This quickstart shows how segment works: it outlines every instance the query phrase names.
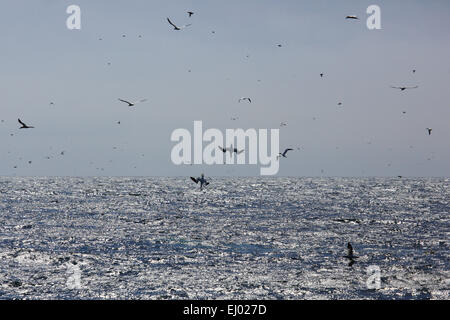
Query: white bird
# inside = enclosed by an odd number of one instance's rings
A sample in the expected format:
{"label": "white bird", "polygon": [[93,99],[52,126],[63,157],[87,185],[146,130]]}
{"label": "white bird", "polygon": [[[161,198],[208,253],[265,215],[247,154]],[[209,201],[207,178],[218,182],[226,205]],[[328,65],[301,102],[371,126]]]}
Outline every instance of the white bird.
{"label": "white bird", "polygon": [[201,177],[198,178],[190,177],[192,181],[193,181],[197,184],[200,183],[200,190],[202,190],[204,184],[206,186],[209,184],[204,177],[204,175],[202,172]]}
{"label": "white bird", "polygon": [[170,24],[174,27],[174,30],[181,30],[191,25],[192,24],[189,24],[179,27],[172,22],[171,21],[168,17],[167,20],[169,23]]}
{"label": "white bird", "polygon": [[246,97],[243,97],[239,99],[238,102],[240,103],[242,101],[247,100],[250,104],[252,102],[250,98]]}
{"label": "white bird", "polygon": [[119,99],[118,100],[120,101],[128,104],[129,107],[135,106],[135,104],[140,103],[147,101],[147,99],[142,99],[138,101],[134,102],[130,102],[125,100]]}
{"label": "white bird", "polygon": [[289,148],[287,149],[282,153],[279,153],[278,157],[277,155],[277,159],[278,161],[280,157],[282,157],[287,158],[286,154],[288,153],[286,152],[293,151],[293,149]]}

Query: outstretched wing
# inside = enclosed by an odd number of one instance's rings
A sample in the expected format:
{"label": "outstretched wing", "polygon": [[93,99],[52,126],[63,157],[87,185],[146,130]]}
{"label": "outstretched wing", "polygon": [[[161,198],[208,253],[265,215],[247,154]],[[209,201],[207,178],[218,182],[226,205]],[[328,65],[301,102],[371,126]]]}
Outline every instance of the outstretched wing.
{"label": "outstretched wing", "polygon": [[178,28],[175,24],[171,22],[169,18],[167,16],[167,20],[169,23],[170,24],[175,28]]}
{"label": "outstretched wing", "polygon": [[26,126],[25,123],[23,123],[19,118],[18,121],[22,126]]}
{"label": "outstretched wing", "polygon": [[190,177],[192,181],[194,181],[197,185],[198,181],[196,178],[193,177]]}
{"label": "outstretched wing", "polygon": [[118,98],[119,101],[124,102],[130,105],[134,104],[130,102],[125,100],[119,99]]}
{"label": "outstretched wing", "polygon": [[240,154],[246,150],[244,148],[243,150],[237,151],[237,154]]}
{"label": "outstretched wing", "polygon": [[285,150],[283,154],[283,156],[287,156],[286,155],[288,151],[292,151],[294,149],[289,148]]}
{"label": "outstretched wing", "polygon": [[186,24],[188,25],[184,25],[181,27],[179,28],[182,29],[190,26],[193,24]]}

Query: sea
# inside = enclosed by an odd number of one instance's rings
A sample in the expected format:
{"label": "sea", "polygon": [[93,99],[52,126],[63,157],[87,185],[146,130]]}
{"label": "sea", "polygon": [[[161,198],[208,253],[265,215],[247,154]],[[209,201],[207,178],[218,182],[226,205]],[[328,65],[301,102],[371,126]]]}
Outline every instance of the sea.
{"label": "sea", "polygon": [[[209,185],[202,190],[187,177],[170,178],[124,177],[0,177],[0,299],[36,299],[205,300],[358,300],[362,299],[403,300],[449,300],[450,284],[450,178],[324,178],[211,177]],[[353,259],[346,258],[348,242],[353,248]]]}

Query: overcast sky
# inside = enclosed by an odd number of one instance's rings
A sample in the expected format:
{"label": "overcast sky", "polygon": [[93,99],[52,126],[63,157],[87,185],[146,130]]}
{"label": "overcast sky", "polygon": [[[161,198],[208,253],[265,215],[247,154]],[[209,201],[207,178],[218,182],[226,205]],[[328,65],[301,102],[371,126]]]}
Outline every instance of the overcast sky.
{"label": "overcast sky", "polygon": [[[162,1],[144,0],[111,1],[105,0],[3,0],[0,13],[0,88],[2,95],[0,106],[0,175],[37,176],[188,176],[203,172],[209,176],[259,176],[259,166],[237,165],[193,166],[175,166],[169,157],[175,144],[169,139],[173,130],[184,127],[193,133],[193,120],[202,120],[204,129],[251,128],[280,129],[280,149],[291,147],[296,150],[281,161],[279,176],[450,176],[450,2],[446,0],[370,1],[228,0]],[[368,30],[366,8],[373,3],[381,7],[381,30]],[[73,4],[81,7],[81,30],[67,30],[67,7]],[[148,98],[147,102],[129,108],[117,98],[132,100]],[[179,25],[193,23],[189,28],[177,32],[167,23],[166,16]],[[20,131],[17,117],[36,128]],[[402,92],[389,86],[417,86],[417,89]],[[237,103],[242,96],[252,97],[252,103]],[[361,20],[345,20],[346,15],[358,15]],[[425,129],[429,127],[434,129],[430,137]],[[185,11],[196,12],[190,19]],[[287,122],[288,126],[280,128],[280,122]]]}

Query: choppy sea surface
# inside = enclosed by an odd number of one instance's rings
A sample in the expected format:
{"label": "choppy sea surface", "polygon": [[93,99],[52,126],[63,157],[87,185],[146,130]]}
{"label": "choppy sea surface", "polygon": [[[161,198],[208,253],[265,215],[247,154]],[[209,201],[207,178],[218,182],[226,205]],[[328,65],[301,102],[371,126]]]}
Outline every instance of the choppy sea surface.
{"label": "choppy sea surface", "polygon": [[[449,267],[450,199],[450,178],[403,179],[391,178],[212,178],[211,184],[202,191],[188,178],[44,178],[0,177],[0,299],[324,299],[449,299],[450,277]],[[352,244],[356,258],[352,265],[346,257],[348,241]]]}

